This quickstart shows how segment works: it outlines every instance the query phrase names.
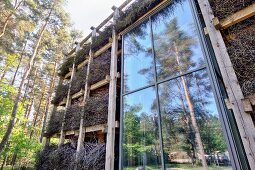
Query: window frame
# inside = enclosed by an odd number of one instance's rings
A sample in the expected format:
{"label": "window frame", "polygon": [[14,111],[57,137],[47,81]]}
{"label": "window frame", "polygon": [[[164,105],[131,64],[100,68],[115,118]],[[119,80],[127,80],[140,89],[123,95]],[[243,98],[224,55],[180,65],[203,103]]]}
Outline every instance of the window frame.
{"label": "window frame", "polygon": [[[164,154],[163,146],[162,127],[162,122],[161,118],[159,96],[158,89],[158,85],[165,82],[169,81],[188,74],[202,70],[207,70],[208,76],[217,108],[219,114],[219,118],[223,132],[224,138],[226,142],[229,154],[231,160],[231,164],[233,169],[243,169],[242,165],[234,139],[233,133],[231,127],[232,123],[228,115],[228,110],[226,107],[223,95],[219,83],[218,76],[214,62],[212,61],[212,57],[214,56],[212,48],[208,43],[206,38],[204,32],[199,16],[197,7],[194,0],[188,0],[193,20],[198,34],[198,39],[201,46],[201,50],[204,56],[204,60],[205,64],[202,66],[182,74],[169,77],[162,80],[158,81],[157,74],[155,50],[154,46],[153,37],[153,31],[151,18],[156,14],[161,12],[165,8],[169,6],[169,4],[161,6],[154,11],[150,12],[151,13],[138,22],[131,25],[131,29],[126,29],[128,30],[122,36],[121,73],[121,82],[120,105],[120,123],[119,156],[119,169],[122,170],[123,168],[123,150],[122,146],[123,140],[123,116],[124,112],[123,107],[123,96],[140,91],[147,88],[154,87],[156,94],[156,100],[158,115],[159,135],[161,155],[162,169],[165,169]],[[152,47],[152,51],[154,68],[154,79],[152,84],[124,93],[124,38],[126,34],[142,24],[148,20],[149,21],[150,29],[150,35]]]}

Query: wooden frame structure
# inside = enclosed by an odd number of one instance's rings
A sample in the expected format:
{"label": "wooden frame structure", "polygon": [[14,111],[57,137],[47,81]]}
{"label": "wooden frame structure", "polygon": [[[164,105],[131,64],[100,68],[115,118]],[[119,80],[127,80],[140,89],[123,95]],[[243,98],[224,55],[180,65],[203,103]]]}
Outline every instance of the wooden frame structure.
{"label": "wooden frame structure", "polygon": [[[219,20],[214,16],[208,0],[197,0],[203,16],[206,27],[204,33],[209,35],[219,68],[222,75],[225,87],[229,98],[226,101],[227,108],[233,110],[233,111],[241,137],[247,157],[251,169],[255,169],[255,128],[250,113],[254,112],[253,106],[255,106],[255,94],[247,97],[244,97],[239,84],[225,44],[220,30],[226,29],[229,27],[255,15],[255,3],[239,11],[224,19]],[[159,4],[149,11],[130,26],[125,29],[121,33],[117,34],[115,29],[112,30],[112,42],[109,42],[97,51],[89,56],[89,59],[86,59],[75,68],[75,64],[64,77],[64,79],[70,79],[71,82],[76,71],[82,68],[86,65],[88,65],[87,72],[88,77],[90,61],[99,56],[111,47],[111,54],[110,77],[109,75],[104,79],[94,84],[89,87],[87,83],[85,83],[85,90],[81,90],[71,96],[69,90],[67,97],[62,100],[58,105],[67,107],[71,104],[71,100],[83,96],[83,104],[85,103],[88,97],[88,93],[101,87],[109,84],[109,93],[108,116],[108,123],[84,128],[81,122],[80,130],[68,131],[65,132],[61,129],[59,145],[63,144],[64,135],[79,135],[77,151],[78,153],[82,147],[81,144],[84,139],[85,133],[90,132],[99,131],[103,133],[107,133],[105,169],[110,170],[114,169],[114,160],[115,128],[119,127],[118,122],[116,122],[116,106],[117,84],[118,73],[117,72],[117,58],[121,51],[118,51],[118,39],[123,35],[142,22],[149,16],[170,4],[171,0],[163,0]],[[114,12],[95,29],[98,31],[108,22],[114,17]],[[127,0],[117,9],[121,10],[133,0]],[[92,32],[81,42],[81,46],[87,42],[92,35]],[[75,48],[69,54],[69,56],[73,55]],[[56,134],[54,136],[58,137],[60,135]]]}

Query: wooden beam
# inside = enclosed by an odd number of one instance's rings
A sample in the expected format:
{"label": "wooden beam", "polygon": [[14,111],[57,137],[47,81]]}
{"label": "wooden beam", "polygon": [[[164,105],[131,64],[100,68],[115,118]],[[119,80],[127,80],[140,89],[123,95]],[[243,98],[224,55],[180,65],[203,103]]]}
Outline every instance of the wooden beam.
{"label": "wooden beam", "polygon": [[244,111],[248,113],[252,113],[253,111],[252,105],[250,99],[245,98],[247,99],[242,99],[243,104],[244,108]]}
{"label": "wooden beam", "polygon": [[[97,125],[89,126],[85,128],[83,129],[85,129],[85,133],[96,132],[106,133],[107,131],[107,124],[99,124]],[[67,134],[65,135],[73,135],[77,136],[79,134],[79,130],[78,129],[76,130],[72,130],[64,132]],[[52,134],[51,138],[58,138],[60,135],[60,133],[57,133],[53,135]],[[117,120],[115,123],[115,128],[119,128],[119,123]]]}
{"label": "wooden beam", "polygon": [[109,83],[110,81],[109,75],[108,77],[107,75],[105,79],[98,82],[94,84],[90,87],[90,90],[94,90],[99,88]]}
{"label": "wooden beam", "polygon": [[106,150],[106,154],[105,169],[114,169],[114,159],[115,137],[115,131],[116,123],[115,125],[116,117],[116,109],[117,85],[117,61],[118,55],[117,57],[118,47],[118,36],[115,29],[113,27],[112,36],[112,45],[111,56],[110,75],[107,81],[110,81],[109,90],[108,112],[108,121],[107,119],[108,124],[107,133]]}
{"label": "wooden beam", "polygon": [[72,95],[72,99],[75,99],[80,97],[84,94],[84,90],[82,88],[80,91]]}
{"label": "wooden beam", "polygon": [[[112,46],[112,43],[110,42],[108,43],[97,51],[95,53],[93,57],[94,58],[98,57],[99,56],[107,50]],[[88,64],[88,61],[90,60],[86,59],[84,61],[77,66],[77,70],[78,70],[82,68],[87,64]],[[66,79],[70,77],[71,76],[71,72],[69,72],[63,77]]]}
{"label": "wooden beam", "polygon": [[67,78],[71,77],[71,72],[68,72],[64,77],[64,79],[69,79]]}
{"label": "wooden beam", "polygon": [[59,106],[65,106],[66,102],[67,102],[67,98],[65,97],[59,104]]}
{"label": "wooden beam", "polygon": [[249,18],[255,15],[255,3],[253,3],[253,4],[229,16],[224,19],[220,20],[220,23],[221,29],[225,29],[231,26],[247,19],[248,18]]}
{"label": "wooden beam", "polygon": [[108,43],[97,51],[95,53],[94,58],[98,57],[99,56],[106,51],[112,46],[112,43],[110,42]]}
{"label": "wooden beam", "polygon": [[132,29],[140,24],[147,19],[148,19],[148,17],[156,13],[168,5],[173,1],[170,0],[162,0],[162,2],[161,2],[156,6],[144,15],[131,25],[125,29],[121,32],[120,31],[119,35],[122,35],[128,32]]}
{"label": "wooden beam", "polygon": [[[98,30],[99,30],[109,22],[113,17],[113,13],[109,15],[100,25],[95,28]],[[129,4],[132,0],[127,0],[121,4],[118,8],[120,10],[121,10]],[[92,35],[92,33],[90,33],[87,37],[80,42],[80,44],[81,46],[89,40]],[[75,51],[75,48],[71,50],[68,54],[68,55],[72,55]]]}
{"label": "wooden beam", "polygon": [[85,60],[77,66],[77,70],[81,69],[83,67],[88,63],[88,59]]}
{"label": "wooden beam", "polygon": [[[207,29],[216,58],[223,80],[227,93],[229,97],[229,101],[232,105],[232,108],[237,125],[240,135],[249,163],[251,169],[255,169],[255,132],[254,134],[255,128],[250,114],[245,113],[243,104],[242,100],[244,97],[240,86],[238,83],[237,77],[234,70],[226,47],[220,31],[216,29],[213,23],[213,18],[215,18],[209,2],[208,0],[197,0]],[[235,148],[233,141],[229,141],[229,145]],[[233,155],[234,159],[239,159],[234,153]],[[225,129],[230,133],[229,129]]]}

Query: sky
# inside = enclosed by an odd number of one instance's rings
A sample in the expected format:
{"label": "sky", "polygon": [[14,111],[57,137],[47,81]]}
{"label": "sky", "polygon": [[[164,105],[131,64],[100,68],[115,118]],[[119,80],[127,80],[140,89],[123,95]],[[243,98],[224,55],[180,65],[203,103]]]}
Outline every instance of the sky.
{"label": "sky", "polygon": [[70,15],[70,16],[75,28],[82,31],[83,33],[83,37],[87,36],[91,31],[90,32],[90,27],[93,26],[97,26],[112,13],[112,9],[110,8],[114,5],[119,6],[126,0],[67,0],[67,4],[65,8],[66,10]]}

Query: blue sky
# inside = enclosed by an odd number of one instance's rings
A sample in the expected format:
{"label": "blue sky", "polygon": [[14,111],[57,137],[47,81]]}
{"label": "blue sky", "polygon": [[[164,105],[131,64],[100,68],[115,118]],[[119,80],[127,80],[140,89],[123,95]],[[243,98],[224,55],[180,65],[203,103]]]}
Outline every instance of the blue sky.
{"label": "blue sky", "polygon": [[71,19],[73,22],[75,28],[79,30],[83,31],[83,35],[84,37],[88,34],[90,33],[90,27],[93,26],[97,26],[106,18],[110,15],[112,11],[111,8],[113,5],[118,6],[122,4],[125,0],[67,0],[66,10],[70,15]]}

